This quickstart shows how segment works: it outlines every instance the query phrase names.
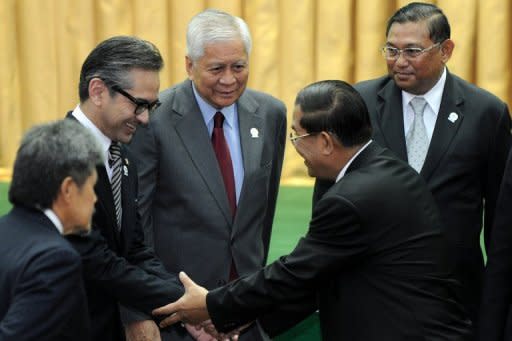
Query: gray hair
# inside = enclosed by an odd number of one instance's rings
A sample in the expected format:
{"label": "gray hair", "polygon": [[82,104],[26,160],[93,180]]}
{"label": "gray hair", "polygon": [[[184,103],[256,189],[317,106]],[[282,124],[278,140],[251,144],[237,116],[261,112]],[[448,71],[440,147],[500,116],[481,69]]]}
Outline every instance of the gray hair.
{"label": "gray hair", "polygon": [[188,25],[186,38],[187,42],[187,55],[192,61],[196,61],[204,55],[204,50],[206,45],[216,42],[223,42],[241,39],[245,47],[245,51],[249,56],[252,46],[252,41],[249,29],[245,21],[240,18],[219,10],[213,9],[208,9],[192,17]]}
{"label": "gray hair", "polygon": [[114,84],[124,89],[131,89],[133,85],[128,73],[133,69],[139,69],[159,72],[163,67],[163,60],[157,47],[150,42],[133,36],[116,36],[103,41],[94,48],[87,57],[82,66],[80,75],[79,86],[79,96],[82,103],[89,98],[88,88],[90,80],[96,77],[102,79],[108,87],[111,95],[115,95],[111,88]]}
{"label": "gray hair", "polygon": [[93,172],[95,167],[104,163],[104,155],[95,137],[84,127],[72,119],[65,119],[59,121],[35,126],[25,134],[18,149],[14,166],[12,180],[9,191],[9,200],[12,204],[41,209],[50,208],[58,196],[59,189],[64,179],[69,175],[80,188]]}

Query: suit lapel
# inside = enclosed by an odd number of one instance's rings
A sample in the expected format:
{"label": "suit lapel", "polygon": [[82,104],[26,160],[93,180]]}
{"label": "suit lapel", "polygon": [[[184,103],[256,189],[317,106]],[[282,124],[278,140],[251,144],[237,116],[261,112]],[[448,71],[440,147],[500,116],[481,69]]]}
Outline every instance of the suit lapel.
{"label": "suit lapel", "polygon": [[[240,98],[237,103],[237,107],[239,126],[239,132],[244,170],[244,176],[238,204],[240,206],[245,197],[244,193],[251,190],[250,185],[251,175],[260,168],[263,144],[267,132],[263,130],[263,125],[261,116],[257,114],[258,104],[246,91]],[[234,228],[238,225],[234,223]]]}
{"label": "suit lapel", "polygon": [[[452,77],[448,72],[439,111],[428,152],[426,157],[425,162],[420,174],[421,174],[427,181],[438,165],[442,157],[447,151],[463,120],[464,116],[460,107],[463,105],[464,99],[463,94],[457,86]],[[450,115],[452,115],[450,120]]]}
{"label": "suit lapel", "polygon": [[401,94],[401,90],[395,86],[393,81],[390,81],[378,92],[377,113],[380,117],[377,118],[377,122],[380,122],[381,127],[378,127],[383,136],[384,141],[386,146],[394,152],[398,157],[407,162],[407,155],[404,128],[402,103]]}
{"label": "suit lapel", "polygon": [[104,218],[107,220],[100,222],[105,225],[99,228],[106,235],[106,239],[116,241],[116,244],[119,245],[119,237],[116,229],[115,214],[115,210],[113,202],[113,196],[109,179],[106,170],[104,166],[98,166],[97,169],[98,177],[97,182],[95,186],[95,190],[97,195],[97,201],[96,206],[98,210],[105,212]]}
{"label": "suit lapel", "polygon": [[124,252],[124,248],[128,245],[128,236],[132,234],[125,230],[127,229],[131,229],[134,224],[130,224],[127,220],[133,216],[128,213],[137,208],[132,206],[132,201],[135,199],[131,196],[135,193],[131,193],[130,187],[129,172],[129,164],[130,162],[126,154],[126,148],[123,144],[121,157],[122,157],[121,195],[122,199],[122,222],[119,239],[124,241],[120,245],[122,252]]}
{"label": "suit lapel", "polygon": [[[97,201],[95,205],[96,213],[104,212],[104,219],[99,219],[101,226],[95,227],[98,228],[108,241],[115,241],[118,247],[120,244],[120,237],[116,230],[115,212],[113,196],[111,186],[105,166],[104,165],[96,167],[98,179],[94,189],[97,196]],[[72,115],[72,111],[69,111],[66,116],[67,119],[71,119],[77,122],[76,118]],[[125,200],[124,195],[125,192],[124,187],[125,185],[123,180],[122,185],[122,190],[123,200]]]}
{"label": "suit lapel", "polygon": [[208,131],[192,91],[192,86],[190,81],[186,81],[184,85],[180,87],[180,93],[176,95],[176,100],[173,109],[180,116],[175,126],[176,131],[188,153],[189,157],[192,161],[224,215],[228,223],[232,224],[232,217],[220,170],[213,148]]}
{"label": "suit lapel", "polygon": [[[266,132],[263,130],[261,117],[257,113],[258,103],[251,97],[246,92],[239,100],[237,103],[240,139],[243,158],[244,171],[245,175],[249,175],[260,167],[262,150]],[[244,184],[245,180],[246,176],[244,176]]]}

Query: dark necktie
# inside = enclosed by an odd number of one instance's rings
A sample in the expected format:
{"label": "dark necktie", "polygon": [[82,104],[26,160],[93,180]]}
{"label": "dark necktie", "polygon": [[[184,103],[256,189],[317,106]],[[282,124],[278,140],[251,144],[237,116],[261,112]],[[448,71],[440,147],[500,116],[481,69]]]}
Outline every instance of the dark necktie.
{"label": "dark necktie", "polygon": [[213,146],[221,172],[226,192],[232,215],[234,218],[236,211],[236,197],[234,177],[232,162],[228,146],[224,136],[223,126],[224,116],[221,112],[217,112],[214,117],[214,127],[212,135],[212,142]]}
{"label": "dark necktie", "polygon": [[121,185],[122,171],[121,148],[119,142],[112,142],[109,149],[109,157],[108,159],[109,165],[112,170],[111,186],[113,195],[117,226],[119,230],[121,229],[122,219]]}
{"label": "dark necktie", "polygon": [[[233,167],[228,145],[225,139],[223,128],[224,116],[221,112],[217,112],[214,117],[214,127],[212,135],[212,142],[221,172],[230,207],[233,218],[236,212],[236,197],[234,177]],[[233,259],[230,268],[229,280],[231,281],[239,277]]]}

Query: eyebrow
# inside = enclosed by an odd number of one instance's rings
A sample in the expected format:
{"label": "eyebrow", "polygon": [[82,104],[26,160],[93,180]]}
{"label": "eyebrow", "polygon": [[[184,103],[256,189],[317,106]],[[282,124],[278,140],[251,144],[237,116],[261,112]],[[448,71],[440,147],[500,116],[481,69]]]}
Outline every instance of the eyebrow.
{"label": "eyebrow", "polygon": [[[406,44],[404,48],[417,47],[422,48],[421,44],[417,43],[409,43],[407,44]],[[392,47],[394,48],[398,48],[393,43],[387,42],[386,41],[386,46]]]}

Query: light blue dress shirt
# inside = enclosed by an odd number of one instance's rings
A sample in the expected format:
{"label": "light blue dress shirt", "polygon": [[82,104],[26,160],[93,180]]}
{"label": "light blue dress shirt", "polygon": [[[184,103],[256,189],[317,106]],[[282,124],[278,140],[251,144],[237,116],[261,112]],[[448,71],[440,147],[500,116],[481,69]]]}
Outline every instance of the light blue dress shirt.
{"label": "light blue dress shirt", "polygon": [[194,85],[192,84],[194,94],[206,125],[211,139],[214,125],[213,118],[216,112],[221,111],[225,118],[223,126],[224,135],[229,148],[233,167],[235,182],[236,196],[237,204],[238,204],[244,177],[243,159],[240,140],[238,116],[236,103],[221,109],[216,109],[204,100],[198,93]]}

